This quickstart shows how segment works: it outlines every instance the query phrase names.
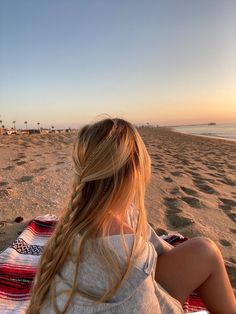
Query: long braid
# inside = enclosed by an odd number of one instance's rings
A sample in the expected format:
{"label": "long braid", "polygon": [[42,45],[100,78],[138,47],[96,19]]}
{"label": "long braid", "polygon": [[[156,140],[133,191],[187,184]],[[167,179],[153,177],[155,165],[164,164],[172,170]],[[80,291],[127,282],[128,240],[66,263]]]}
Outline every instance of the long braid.
{"label": "long braid", "polygon": [[[74,233],[71,229],[73,219],[71,219],[74,211],[76,210],[81,193],[85,183],[81,183],[77,187],[73,189],[68,209],[64,215],[61,219],[56,228],[53,235],[45,248],[40,262],[39,269],[35,279],[33,288],[32,293],[32,297],[30,305],[27,311],[27,314],[36,314],[39,312],[42,301],[45,297],[49,290],[52,281],[59,268],[61,267],[67,256],[73,240]],[[37,291],[37,293],[33,292]]]}

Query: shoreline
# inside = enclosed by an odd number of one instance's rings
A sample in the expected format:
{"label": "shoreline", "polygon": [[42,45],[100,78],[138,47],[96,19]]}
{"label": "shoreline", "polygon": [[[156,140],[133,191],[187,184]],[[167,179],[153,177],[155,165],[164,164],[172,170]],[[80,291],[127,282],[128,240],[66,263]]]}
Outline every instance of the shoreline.
{"label": "shoreline", "polygon": [[199,134],[181,131],[178,130],[173,128],[169,128],[171,131],[187,135],[197,136],[200,137],[212,139],[216,139],[228,141],[232,142],[236,142],[236,138],[229,138],[218,136],[214,136],[202,134]]}
{"label": "shoreline", "polygon": [[[172,132],[188,135],[191,135],[195,137],[200,137],[212,139],[223,140],[227,141],[236,142],[236,138],[223,137],[221,136],[204,134],[200,134],[189,132],[181,131],[176,128],[172,127],[161,126],[157,128],[171,131]],[[28,136],[32,137],[33,136],[53,136],[62,135],[66,133],[59,133],[51,132],[53,133],[42,134],[44,133],[34,134],[8,134],[6,135],[0,134],[0,140],[2,136],[3,137],[14,137],[14,136],[26,138],[24,137]],[[74,130],[70,132],[71,135],[76,134],[78,130],[74,131]],[[151,127],[151,129],[155,129],[157,127]]]}

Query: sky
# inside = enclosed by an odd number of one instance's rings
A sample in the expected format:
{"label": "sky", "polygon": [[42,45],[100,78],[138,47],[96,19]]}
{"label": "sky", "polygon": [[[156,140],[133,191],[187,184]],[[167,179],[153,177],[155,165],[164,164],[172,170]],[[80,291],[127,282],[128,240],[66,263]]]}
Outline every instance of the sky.
{"label": "sky", "polygon": [[214,122],[219,123],[236,123],[236,0],[230,0],[118,0],[39,0],[0,0],[0,118],[5,126],[12,127],[12,121],[16,120],[16,127],[24,127],[24,121],[28,121],[28,127],[34,128],[39,121],[43,127],[77,127],[106,115],[121,117],[137,124],[147,123],[162,125],[170,125]]}

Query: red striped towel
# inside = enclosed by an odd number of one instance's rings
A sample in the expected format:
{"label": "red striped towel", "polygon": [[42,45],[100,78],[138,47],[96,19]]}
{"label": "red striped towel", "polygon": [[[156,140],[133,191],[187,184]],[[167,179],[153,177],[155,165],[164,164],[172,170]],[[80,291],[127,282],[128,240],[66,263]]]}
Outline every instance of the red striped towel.
{"label": "red striped towel", "polygon": [[32,284],[43,248],[52,234],[55,225],[57,221],[56,216],[47,215],[42,217],[38,217],[29,224],[28,226],[10,246],[0,254],[0,313],[2,314],[25,313],[30,299],[31,294],[30,292]]}
{"label": "red striped towel", "polygon": [[[45,215],[45,216],[35,218],[13,243],[5,250],[0,255],[0,314],[21,314],[25,313],[31,296],[31,287],[38,265],[43,248],[52,234],[57,220],[57,216]],[[190,313],[199,310],[205,309],[203,304],[196,294],[192,294],[188,299],[184,306],[184,311]],[[164,239],[175,246],[187,239],[178,234],[168,236]]]}

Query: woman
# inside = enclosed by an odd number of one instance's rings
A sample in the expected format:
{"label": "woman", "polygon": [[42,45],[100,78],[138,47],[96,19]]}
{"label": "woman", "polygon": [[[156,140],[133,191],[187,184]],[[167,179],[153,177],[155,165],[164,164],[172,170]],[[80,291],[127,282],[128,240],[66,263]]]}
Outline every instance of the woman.
{"label": "woman", "polygon": [[67,210],[59,222],[53,236],[45,248],[33,289],[28,314],[47,313],[150,313],[183,313],[182,306],[187,296],[196,288],[211,313],[236,313],[236,308],[234,296],[219,251],[211,241],[206,239],[192,239],[174,249],[156,236],[148,224],[144,204],[145,187],[150,177],[150,158],[138,131],[128,122],[121,119],[106,119],[94,124],[83,127],[79,133],[74,148],[73,156],[75,177],[71,199]]}

